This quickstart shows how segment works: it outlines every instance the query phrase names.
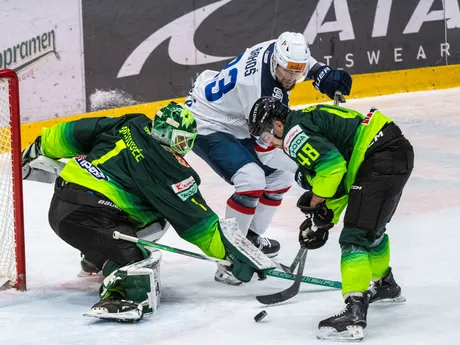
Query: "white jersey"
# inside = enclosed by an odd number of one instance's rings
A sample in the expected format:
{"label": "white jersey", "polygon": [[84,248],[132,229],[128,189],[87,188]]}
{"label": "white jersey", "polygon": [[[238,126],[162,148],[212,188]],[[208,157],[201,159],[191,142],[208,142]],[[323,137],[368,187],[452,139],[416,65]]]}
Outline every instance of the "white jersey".
{"label": "white jersey", "polygon": [[[199,75],[185,102],[185,106],[193,113],[196,120],[199,134],[206,135],[216,132],[223,132],[231,134],[238,139],[250,138],[247,124],[247,120],[253,104],[262,96],[273,96],[281,100],[283,104],[288,105],[289,95],[278,86],[275,75],[272,57],[276,40],[270,40],[253,46],[237,57],[219,72],[210,70],[206,70]],[[304,75],[318,62],[310,55]]]}

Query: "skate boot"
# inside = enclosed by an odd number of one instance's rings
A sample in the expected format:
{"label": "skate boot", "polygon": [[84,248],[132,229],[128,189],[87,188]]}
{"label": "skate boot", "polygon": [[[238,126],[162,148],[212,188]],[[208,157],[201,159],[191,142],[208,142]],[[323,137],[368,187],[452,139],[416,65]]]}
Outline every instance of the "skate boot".
{"label": "skate boot", "polygon": [[234,286],[237,286],[242,284],[242,282],[232,275],[231,270],[226,267],[222,265],[218,264],[218,268],[216,272],[214,277],[215,281],[226,284]]}
{"label": "skate boot", "polygon": [[280,250],[280,244],[278,241],[270,239],[266,237],[261,236],[254,232],[250,230],[248,230],[247,239],[257,248],[261,251],[268,257],[273,257],[277,256]]}
{"label": "skate boot", "polygon": [[95,264],[94,264],[90,261],[86,259],[83,253],[80,254],[81,257],[81,261],[80,262],[81,266],[81,270],[79,274],[78,273],[78,277],[84,277],[92,275],[96,275],[102,272],[101,271]]}
{"label": "skate boot", "polygon": [[132,301],[126,300],[123,298],[122,294],[117,291],[111,291],[106,293],[101,299],[100,301],[93,305],[89,313],[84,314],[84,316],[88,316],[95,317],[106,320],[111,320],[121,322],[136,322],[142,319],[143,315],[142,309],[142,305],[137,304]]}
{"label": "skate boot", "polygon": [[345,299],[346,306],[344,310],[337,314],[327,319],[321,321],[318,326],[319,332],[318,330],[317,338],[322,340],[345,341],[353,342],[362,340],[364,335],[363,331],[367,324],[366,318],[367,316],[368,302],[367,297],[362,295],[352,295]]}
{"label": "skate boot", "polygon": [[377,281],[372,283],[368,290],[364,293],[369,296],[369,304],[377,301],[386,302],[405,302],[406,300],[401,294],[401,288],[396,282],[393,276],[391,268],[390,267],[385,276]]}

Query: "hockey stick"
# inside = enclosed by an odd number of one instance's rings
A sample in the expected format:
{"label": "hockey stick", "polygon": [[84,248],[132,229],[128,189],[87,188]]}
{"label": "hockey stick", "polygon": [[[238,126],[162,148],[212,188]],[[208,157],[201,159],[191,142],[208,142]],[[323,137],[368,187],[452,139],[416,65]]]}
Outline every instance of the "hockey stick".
{"label": "hockey stick", "polygon": [[303,272],[305,265],[307,254],[307,249],[302,248],[303,252],[297,273],[295,278],[295,282],[288,288],[282,291],[273,294],[260,296],[256,296],[256,298],[260,303],[265,304],[273,304],[285,301],[293,297],[298,293],[300,286]]}
{"label": "hockey stick", "polygon": [[346,101],[343,95],[340,91],[336,91],[334,95],[334,99],[333,104],[335,106],[339,106],[340,103],[346,103]]}
{"label": "hockey stick", "polygon": [[120,239],[135,243],[146,246],[152,247],[170,252],[187,256],[224,265],[225,266],[231,266],[232,263],[226,260],[222,260],[218,259],[192,252],[176,248],[161,244],[140,239],[136,237],[131,236],[123,234],[117,231],[113,231],[113,239]]}
{"label": "hockey stick", "polygon": [[[316,285],[334,288],[341,289],[342,285],[341,281],[325,280],[327,279],[318,278],[307,276],[301,275],[301,282]],[[296,275],[291,273],[281,271],[273,270],[269,270],[265,272],[269,276],[293,281],[296,279]]]}
{"label": "hockey stick", "polygon": [[[230,266],[231,264],[228,260],[221,260],[210,257],[196,253],[172,247],[153,242],[148,241],[139,239],[128,235],[122,234],[117,231],[113,233],[113,239],[119,239],[143,245],[152,247],[170,252],[187,256],[194,258],[212,262],[225,265],[226,266]],[[339,282],[324,280],[319,278],[315,278],[306,276],[301,276],[301,282],[306,283],[331,287],[337,287],[337,284],[342,284]],[[295,275],[288,273],[275,270],[266,270],[267,275],[277,278],[291,280],[295,280]]]}
{"label": "hockey stick", "polygon": [[290,266],[289,267],[283,264],[279,263],[278,264],[279,266],[284,272],[292,274],[299,263],[302,257],[303,252],[304,252],[303,248],[300,248],[294,260]]}

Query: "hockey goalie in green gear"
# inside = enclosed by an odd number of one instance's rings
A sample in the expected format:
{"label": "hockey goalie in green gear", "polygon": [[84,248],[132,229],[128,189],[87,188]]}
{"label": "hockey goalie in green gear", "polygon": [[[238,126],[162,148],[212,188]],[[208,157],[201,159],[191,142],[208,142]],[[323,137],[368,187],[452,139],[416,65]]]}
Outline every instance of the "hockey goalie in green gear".
{"label": "hockey goalie in green gear", "polygon": [[[192,149],[197,132],[196,123],[191,113],[178,104],[172,102],[156,113],[153,121],[144,114],[129,114],[116,118],[103,117],[83,119],[56,125],[50,128],[43,128],[41,137],[23,151],[23,169],[25,177],[32,177],[46,165],[52,173],[59,173],[49,211],[49,223],[57,235],[70,245],[81,251],[87,264],[91,264],[94,271],[102,270],[105,277],[100,290],[101,299],[84,315],[121,321],[135,321],[154,312],[159,304],[161,295],[160,272],[161,253],[156,250],[150,250],[129,242],[113,239],[113,231],[132,236],[138,236],[147,229],[153,229],[153,238],[158,239],[170,223],[181,238],[197,246],[207,255],[232,262],[230,267],[224,268],[240,282],[249,282],[256,271],[262,277],[265,270],[273,268],[274,264],[252,245],[241,246],[240,240],[224,234],[217,216],[206,203],[199,190],[200,178],[183,157]],[[57,159],[70,159],[61,170]]]}

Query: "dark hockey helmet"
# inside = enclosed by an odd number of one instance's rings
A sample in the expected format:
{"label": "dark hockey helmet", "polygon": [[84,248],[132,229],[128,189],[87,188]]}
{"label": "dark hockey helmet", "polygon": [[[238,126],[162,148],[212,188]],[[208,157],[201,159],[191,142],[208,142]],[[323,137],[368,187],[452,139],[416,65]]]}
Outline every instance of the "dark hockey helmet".
{"label": "dark hockey helmet", "polygon": [[157,111],[153,120],[152,131],[152,135],[156,140],[162,144],[170,147],[174,151],[181,155],[184,155],[190,151],[193,147],[195,139],[197,135],[197,127],[196,122],[192,113],[175,102],[171,101],[168,105]]}
{"label": "dark hockey helmet", "polygon": [[264,132],[273,133],[273,126],[272,124],[273,120],[279,120],[284,123],[289,112],[289,108],[283,105],[280,100],[274,97],[260,97],[255,103],[252,108],[250,113],[248,122],[249,132],[253,135],[257,137],[261,135]]}

